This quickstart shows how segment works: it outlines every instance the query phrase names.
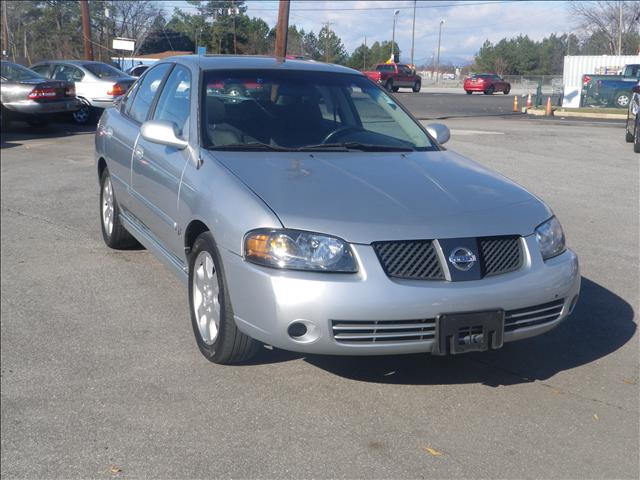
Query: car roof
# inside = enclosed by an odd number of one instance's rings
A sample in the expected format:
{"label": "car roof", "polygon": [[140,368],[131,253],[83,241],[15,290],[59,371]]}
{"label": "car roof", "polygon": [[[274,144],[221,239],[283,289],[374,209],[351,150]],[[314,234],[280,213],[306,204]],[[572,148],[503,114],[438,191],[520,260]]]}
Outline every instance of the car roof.
{"label": "car roof", "polygon": [[185,55],[170,57],[159,61],[156,63],[164,63],[168,62],[179,63],[204,70],[247,69],[299,70],[324,72],[345,73],[363,75],[359,71],[346,67],[338,65],[306,60],[287,59],[283,60],[279,60],[274,57],[264,56],[234,55]]}

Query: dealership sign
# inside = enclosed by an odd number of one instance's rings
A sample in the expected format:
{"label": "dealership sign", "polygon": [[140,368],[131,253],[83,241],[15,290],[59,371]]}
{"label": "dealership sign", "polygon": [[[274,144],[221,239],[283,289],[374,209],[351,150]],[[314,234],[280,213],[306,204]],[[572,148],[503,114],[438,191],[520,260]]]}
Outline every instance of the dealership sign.
{"label": "dealership sign", "polygon": [[131,39],[123,38],[113,38],[112,49],[117,50],[134,51],[135,47],[135,40]]}

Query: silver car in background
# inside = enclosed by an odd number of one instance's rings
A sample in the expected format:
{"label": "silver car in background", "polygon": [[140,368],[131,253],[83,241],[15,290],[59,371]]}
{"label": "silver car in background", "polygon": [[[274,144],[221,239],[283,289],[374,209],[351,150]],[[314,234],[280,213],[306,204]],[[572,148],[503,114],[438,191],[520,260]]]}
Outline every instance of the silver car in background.
{"label": "silver car in background", "polygon": [[[185,56],[166,59],[149,68],[117,106],[104,112],[96,133],[97,172],[100,182],[100,214],[103,238],[111,248],[127,248],[139,242],[155,254],[188,285],[190,314],[197,345],[205,357],[216,363],[236,363],[250,358],[261,343],[293,351],[341,355],[370,355],[427,352],[441,355],[500,348],[504,342],[539,335],[557,326],[572,311],[578,299],[580,275],[576,254],[567,248],[561,225],[544,202],[504,177],[441,147],[450,137],[445,125],[421,126],[397,100],[355,70],[322,63],[254,57]],[[228,85],[241,85],[241,95],[227,93]]]}
{"label": "silver car in background", "polygon": [[77,124],[86,124],[99,117],[98,112],[113,105],[116,100],[126,93],[130,86],[135,82],[135,78],[103,62],[79,60],[54,60],[35,63],[29,68],[50,79],[71,82],[75,84],[76,95],[81,102],[81,108],[72,115]]}

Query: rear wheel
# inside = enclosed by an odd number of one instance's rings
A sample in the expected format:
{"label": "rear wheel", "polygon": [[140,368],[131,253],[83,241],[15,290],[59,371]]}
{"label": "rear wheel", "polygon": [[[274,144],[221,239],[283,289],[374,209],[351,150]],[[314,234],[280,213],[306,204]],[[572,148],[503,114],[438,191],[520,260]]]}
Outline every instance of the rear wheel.
{"label": "rear wheel", "polygon": [[507,86],[503,91],[504,94],[506,95],[510,93],[510,86]]}
{"label": "rear wheel", "polygon": [[189,300],[192,325],[197,344],[202,354],[211,362],[223,364],[231,364],[245,361],[254,356],[259,347],[259,343],[238,330],[236,326],[219,254],[214,239],[210,232],[203,232],[195,241],[189,259]]}
{"label": "rear wheel", "polygon": [[637,119],[635,123],[634,134],[634,152],[636,153],[640,153],[640,125]]}
{"label": "rear wheel", "polygon": [[628,106],[631,99],[631,94],[627,92],[619,92],[615,95],[614,100],[614,107],[626,107]]}
{"label": "rear wheel", "polygon": [[89,103],[81,99],[81,108],[73,113],[72,116],[75,123],[79,125],[85,125],[91,122],[93,115],[93,109]]}
{"label": "rear wheel", "polygon": [[394,93],[399,91],[399,87],[393,87],[392,90]]}
{"label": "rear wheel", "polygon": [[412,89],[414,93],[416,93],[420,92],[421,88],[421,83],[418,79],[414,84]]}
{"label": "rear wheel", "polygon": [[100,210],[101,228],[104,242],[109,247],[115,249],[125,249],[138,246],[139,244],[131,234],[125,229],[120,220],[120,211],[116,200],[111,178],[106,167],[101,176],[100,203]]}
{"label": "rear wheel", "polygon": [[467,90],[466,90],[466,94],[469,95],[470,95],[474,92]]}
{"label": "rear wheel", "polygon": [[483,93],[486,95],[492,95],[494,93],[495,89],[495,87],[493,86],[489,86]]}
{"label": "rear wheel", "polygon": [[393,80],[389,78],[385,84],[385,89],[388,91],[392,91],[393,87]]}

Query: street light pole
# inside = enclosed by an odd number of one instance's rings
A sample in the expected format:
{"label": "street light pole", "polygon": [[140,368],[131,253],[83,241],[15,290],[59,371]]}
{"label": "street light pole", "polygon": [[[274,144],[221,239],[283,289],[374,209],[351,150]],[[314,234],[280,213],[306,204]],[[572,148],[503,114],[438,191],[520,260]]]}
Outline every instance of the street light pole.
{"label": "street light pole", "polygon": [[437,50],[436,71],[436,84],[440,83],[439,82],[439,63],[440,59],[441,39],[442,25],[444,24],[444,20],[441,20],[439,26],[438,48]]}
{"label": "street light pole", "polygon": [[396,21],[397,17],[400,12],[399,10],[395,10],[393,16],[393,27],[392,34],[391,57],[394,63],[395,63],[395,33]]}

